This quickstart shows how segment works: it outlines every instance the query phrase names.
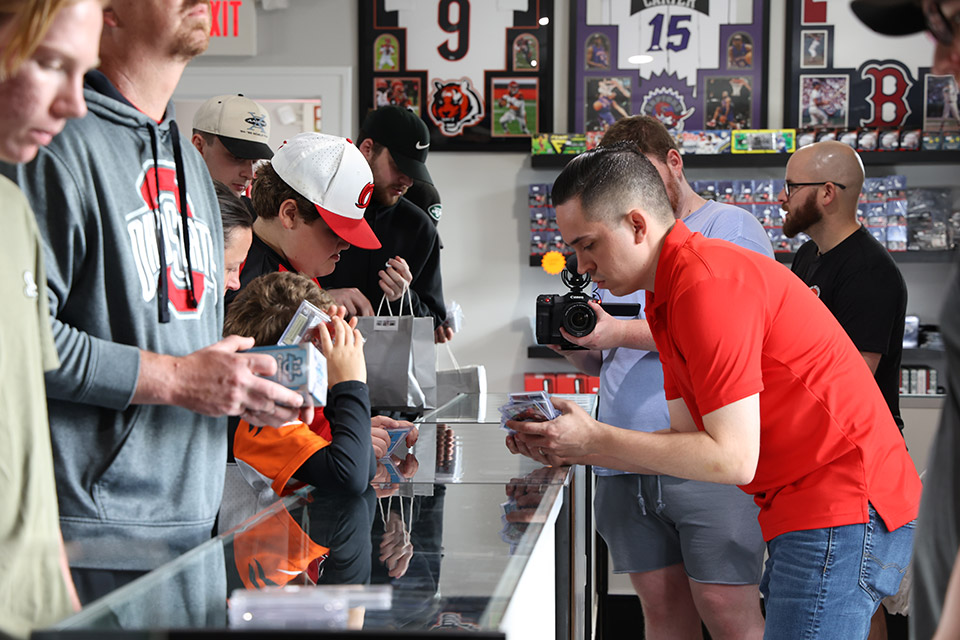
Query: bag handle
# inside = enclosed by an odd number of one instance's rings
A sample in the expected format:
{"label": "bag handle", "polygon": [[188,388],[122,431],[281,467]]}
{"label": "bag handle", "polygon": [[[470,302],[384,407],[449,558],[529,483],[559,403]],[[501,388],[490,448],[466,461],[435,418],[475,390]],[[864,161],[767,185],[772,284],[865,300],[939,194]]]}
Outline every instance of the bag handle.
{"label": "bag handle", "polygon": [[[448,341],[443,343],[446,351],[452,363],[455,370],[460,371],[461,368],[456,358],[453,353],[452,349]],[[438,349],[438,361],[440,352]]]}
{"label": "bag handle", "polygon": [[[411,316],[415,315],[413,310],[412,299],[412,293],[409,286],[409,283],[404,282],[403,289],[400,298],[401,303],[398,315],[402,315],[403,302],[405,298],[408,302],[408,306]],[[386,296],[384,292],[377,309],[376,315],[379,316],[383,307]],[[388,311],[388,315],[392,317],[394,315],[392,311],[392,306],[388,303],[386,306]]]}

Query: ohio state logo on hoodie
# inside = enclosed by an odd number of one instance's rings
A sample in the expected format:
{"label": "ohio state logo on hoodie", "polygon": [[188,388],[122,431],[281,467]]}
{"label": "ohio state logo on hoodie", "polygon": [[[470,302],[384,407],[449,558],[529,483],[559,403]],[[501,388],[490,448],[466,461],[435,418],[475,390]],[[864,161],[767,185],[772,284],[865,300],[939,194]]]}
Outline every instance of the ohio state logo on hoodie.
{"label": "ohio state logo on hoodie", "polygon": [[[197,317],[202,313],[207,298],[211,295],[216,298],[216,276],[218,269],[212,233],[207,223],[194,217],[189,196],[187,206],[190,259],[197,305],[194,309],[188,303],[188,294],[186,260],[181,241],[181,217],[178,205],[179,197],[175,168],[172,162],[160,161],[156,165],[147,160],[137,181],[137,189],[145,205],[127,215],[127,228],[144,302],[156,300],[160,265],[155,209],[159,212],[162,222],[161,227],[165,258],[164,270],[168,285],[169,309],[175,317],[184,318]],[[160,193],[156,194],[158,181]]]}

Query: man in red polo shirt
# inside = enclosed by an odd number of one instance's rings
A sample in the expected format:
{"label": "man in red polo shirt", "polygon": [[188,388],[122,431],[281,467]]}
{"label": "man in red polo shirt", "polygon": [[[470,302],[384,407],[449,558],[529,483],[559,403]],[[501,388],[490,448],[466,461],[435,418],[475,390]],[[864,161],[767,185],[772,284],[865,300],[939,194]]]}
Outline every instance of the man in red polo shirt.
{"label": "man in red polo shirt", "polygon": [[786,268],[730,243],[702,238],[675,220],[659,173],[634,145],[597,148],[572,161],[554,184],[553,196],[562,238],[577,252],[579,269],[616,296],[645,289],[649,323],[661,357],[671,423],[670,431],[650,433],[620,429],[599,423],[569,401],[554,400],[564,415],[548,423],[508,423],[518,434],[506,438],[509,449],[548,464],[597,464],[630,472],[667,474],[697,480],[736,484],[755,497],[769,556],[761,585],[766,607],[766,638],[801,638],[828,628],[834,637],[866,637],[871,617],[883,597],[895,593],[909,560],[921,486],[905,445],[867,365],[838,322],[804,284]]}

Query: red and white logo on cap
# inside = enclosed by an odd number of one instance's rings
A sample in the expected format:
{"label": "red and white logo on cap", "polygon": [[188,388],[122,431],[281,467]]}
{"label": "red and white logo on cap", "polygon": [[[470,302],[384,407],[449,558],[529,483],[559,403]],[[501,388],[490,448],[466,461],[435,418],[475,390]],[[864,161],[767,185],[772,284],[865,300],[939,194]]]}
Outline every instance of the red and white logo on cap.
{"label": "red and white logo on cap", "polygon": [[293,136],[278,149],[271,163],[278,176],[291,187],[314,204],[323,219],[337,235],[350,244],[361,248],[372,249],[380,248],[381,244],[363,217],[366,208],[371,201],[373,192],[373,177],[368,162],[361,152],[345,138],[312,132],[305,132]]}
{"label": "red and white logo on cap", "polygon": [[365,210],[370,204],[374,190],[374,184],[371,182],[364,186],[355,204],[357,208]]}

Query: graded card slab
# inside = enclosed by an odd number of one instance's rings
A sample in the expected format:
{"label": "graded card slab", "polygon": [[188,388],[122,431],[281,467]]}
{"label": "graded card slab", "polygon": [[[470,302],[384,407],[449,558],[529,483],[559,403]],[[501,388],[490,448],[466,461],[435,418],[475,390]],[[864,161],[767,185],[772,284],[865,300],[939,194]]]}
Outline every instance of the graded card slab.
{"label": "graded card slab", "polygon": [[289,346],[301,344],[310,330],[322,323],[330,322],[331,318],[324,312],[308,301],[303,300],[277,343],[282,346]]}

